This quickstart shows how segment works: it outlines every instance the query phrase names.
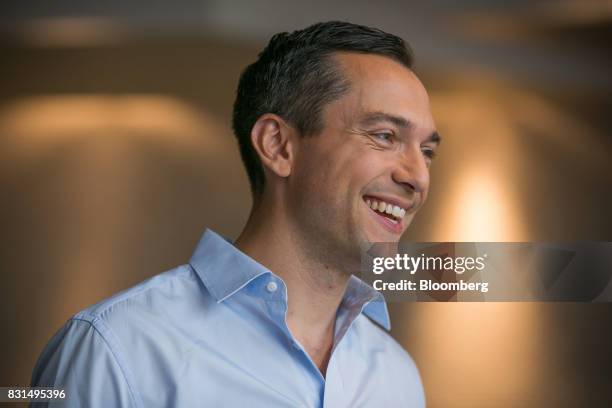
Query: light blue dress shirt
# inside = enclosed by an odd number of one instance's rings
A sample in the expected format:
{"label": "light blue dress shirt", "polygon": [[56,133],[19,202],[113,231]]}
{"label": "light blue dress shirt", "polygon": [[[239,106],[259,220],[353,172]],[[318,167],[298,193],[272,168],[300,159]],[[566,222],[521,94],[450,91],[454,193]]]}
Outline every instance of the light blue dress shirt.
{"label": "light blue dress shirt", "polygon": [[333,348],[325,378],[300,344],[291,334],[286,324],[287,296],[285,284],[279,277],[240,251],[217,234],[207,230],[189,263],[154,277],[76,314],[52,339],[42,353],[33,372],[32,386],[65,387],[69,399],[53,402],[49,406],[90,407],[267,407],[425,407],[424,394],[417,368],[408,354],[388,335],[389,317],[382,295],[355,277],[351,278],[337,315]]}

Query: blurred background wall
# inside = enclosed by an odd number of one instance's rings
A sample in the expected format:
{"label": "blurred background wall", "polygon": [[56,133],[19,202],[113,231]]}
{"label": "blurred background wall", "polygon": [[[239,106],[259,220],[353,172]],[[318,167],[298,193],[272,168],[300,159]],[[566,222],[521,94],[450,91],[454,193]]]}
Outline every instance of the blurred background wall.
{"label": "blurred background wall", "polygon": [[[1,294],[0,385],[26,385],[35,360],[47,340],[71,314],[119,290],[186,261],[206,226],[234,239],[240,231],[250,208],[249,189],[229,124],[238,75],[275,32],[300,29],[314,22],[338,19],[379,27],[407,39],[417,54],[417,72],[430,91],[433,110],[444,142],[432,170],[432,188],[429,201],[405,236],[406,241],[610,241],[612,231],[611,98],[612,3],[608,1],[433,1],[423,2],[309,1],[134,1],[72,2],[3,2],[0,6],[0,146]],[[611,304],[474,303],[470,304],[392,303],[393,334],[418,362],[430,407],[549,407],[610,406],[612,402],[612,308]]]}

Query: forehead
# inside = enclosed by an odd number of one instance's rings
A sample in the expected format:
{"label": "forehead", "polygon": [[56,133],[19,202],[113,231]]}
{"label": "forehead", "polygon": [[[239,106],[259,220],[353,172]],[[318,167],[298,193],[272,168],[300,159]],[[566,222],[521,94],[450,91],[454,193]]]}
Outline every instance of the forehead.
{"label": "forehead", "polygon": [[344,53],[336,53],[333,58],[338,62],[343,73],[350,82],[351,86],[349,92],[330,106],[331,110],[340,110],[342,115],[347,119],[354,120],[361,114],[365,112],[382,112],[406,118],[420,128],[434,128],[427,92],[417,76],[409,69],[390,58],[372,54]]}

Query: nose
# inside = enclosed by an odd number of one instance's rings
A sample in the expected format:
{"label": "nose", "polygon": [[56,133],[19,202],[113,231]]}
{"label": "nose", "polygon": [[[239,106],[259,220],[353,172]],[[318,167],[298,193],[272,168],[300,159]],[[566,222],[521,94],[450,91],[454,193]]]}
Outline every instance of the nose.
{"label": "nose", "polygon": [[428,189],[429,183],[429,172],[428,161],[421,151],[420,146],[415,146],[405,150],[399,155],[397,163],[392,173],[392,177],[395,182],[401,185],[410,193],[418,193],[422,194],[424,199]]}

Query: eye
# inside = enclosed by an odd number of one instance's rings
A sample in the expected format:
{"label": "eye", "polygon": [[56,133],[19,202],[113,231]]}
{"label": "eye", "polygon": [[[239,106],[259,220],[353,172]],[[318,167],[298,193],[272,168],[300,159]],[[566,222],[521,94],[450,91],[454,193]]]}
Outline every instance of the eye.
{"label": "eye", "polygon": [[391,142],[394,136],[395,135],[391,132],[374,132],[376,133],[372,133],[372,136],[377,139],[381,141],[387,142]]}
{"label": "eye", "polygon": [[436,155],[436,152],[431,148],[423,147],[421,150],[424,156],[428,158],[430,160],[434,159]]}

